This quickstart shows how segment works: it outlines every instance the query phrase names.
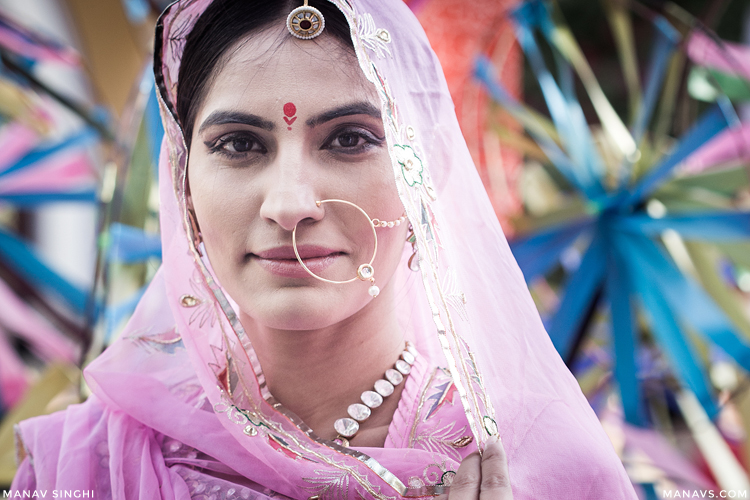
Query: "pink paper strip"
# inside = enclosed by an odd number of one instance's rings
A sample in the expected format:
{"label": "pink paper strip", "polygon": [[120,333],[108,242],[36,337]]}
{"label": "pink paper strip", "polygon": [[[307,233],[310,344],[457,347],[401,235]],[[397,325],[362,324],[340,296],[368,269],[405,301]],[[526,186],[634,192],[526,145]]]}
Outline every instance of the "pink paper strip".
{"label": "pink paper strip", "polygon": [[28,382],[24,364],[18,356],[10,343],[6,333],[0,327],[0,394],[2,397],[2,403],[5,408],[12,408],[22,397],[28,387]]}
{"label": "pink paper strip", "polygon": [[35,165],[7,175],[0,182],[0,194],[19,194],[33,192],[67,192],[91,185],[95,182],[93,171],[87,154],[83,150],[58,154]]}
{"label": "pink paper strip", "polygon": [[700,148],[686,160],[680,170],[685,173],[695,174],[712,168],[740,162],[750,162],[750,122],[744,122],[739,126],[725,130]]}
{"label": "pink paper strip", "polygon": [[38,140],[37,134],[31,129],[17,122],[12,122],[0,129],[0,173],[13,165],[32,149],[36,144]]}
{"label": "pink paper strip", "polygon": [[72,49],[68,47],[55,48],[34,43],[26,39],[19,34],[8,28],[0,26],[0,44],[15,53],[37,61],[51,61],[58,62],[73,66],[79,65],[80,61],[80,56]]}
{"label": "pink paper strip", "polygon": [[735,75],[738,75],[750,80],[750,46],[742,45],[723,41],[720,45],[701,31],[696,31],[690,38],[687,45],[687,52],[690,59],[696,64]]}
{"label": "pink paper strip", "polygon": [[679,452],[657,431],[639,428],[623,423],[623,428],[626,438],[626,447],[639,450],[647,455],[657,467],[663,470],[670,479],[681,487],[690,485],[695,488],[706,490],[716,489],[717,485],[710,479],[695,465],[689,461]]}
{"label": "pink paper strip", "polygon": [[28,342],[41,359],[46,361],[61,360],[74,363],[78,360],[79,348],[69,339],[65,337],[50,325],[33,309],[13,292],[6,283],[0,280],[0,326],[15,333]]}
{"label": "pink paper strip", "polygon": [[[669,443],[664,436],[653,430],[632,426],[623,421],[622,415],[615,411],[609,410],[602,416],[602,423],[621,428],[625,439],[625,448],[624,455],[638,461],[643,466],[653,465],[664,472],[666,476],[680,488],[693,489],[714,490],[717,486],[712,479],[700,470],[698,466],[690,461]],[[639,456],[644,458],[637,460]]]}

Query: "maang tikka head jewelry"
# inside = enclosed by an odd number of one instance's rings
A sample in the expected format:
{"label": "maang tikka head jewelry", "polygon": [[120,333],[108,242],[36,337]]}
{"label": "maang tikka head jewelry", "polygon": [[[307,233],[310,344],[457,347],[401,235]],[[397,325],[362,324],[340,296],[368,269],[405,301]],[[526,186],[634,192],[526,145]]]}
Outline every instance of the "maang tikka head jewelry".
{"label": "maang tikka head jewelry", "polygon": [[290,33],[294,36],[301,39],[311,39],[317,37],[323,32],[325,25],[325,21],[321,12],[317,9],[308,5],[308,0],[304,0],[304,5],[291,11],[287,19],[287,27]]}
{"label": "maang tikka head jewelry", "polygon": [[326,203],[342,203],[350,206],[356,209],[366,217],[371,228],[375,242],[372,256],[369,262],[362,264],[358,267],[356,276],[348,280],[338,281],[323,278],[313,273],[305,264],[298,252],[296,237],[297,225],[293,228],[292,235],[293,248],[297,259],[305,271],[313,277],[323,282],[335,284],[343,284],[352,282],[358,279],[362,281],[368,281],[372,284],[367,291],[374,299],[380,292],[379,286],[375,285],[373,262],[377,253],[377,246],[378,242],[376,229],[377,227],[388,228],[396,227],[406,220],[405,214],[393,221],[382,221],[378,219],[373,219],[360,207],[352,202],[336,199],[328,199],[314,202],[319,207]]}

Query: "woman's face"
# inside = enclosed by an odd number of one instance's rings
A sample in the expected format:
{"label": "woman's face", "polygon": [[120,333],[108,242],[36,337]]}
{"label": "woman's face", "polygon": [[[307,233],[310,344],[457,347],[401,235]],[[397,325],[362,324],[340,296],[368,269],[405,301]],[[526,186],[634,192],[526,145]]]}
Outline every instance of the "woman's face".
{"label": "woman's face", "polygon": [[[342,203],[326,203],[317,207],[316,200],[341,199],[357,204],[372,218],[391,221],[403,215],[403,206],[398,198],[376,92],[360,72],[355,56],[332,37],[324,35],[314,41],[281,40],[278,30],[268,30],[245,40],[227,52],[196,115],[188,169],[191,203],[195,211],[208,256],[221,284],[238,304],[243,315],[271,328],[306,330],[331,326],[352,316],[373,300],[368,293],[369,283],[358,280],[347,284],[327,284],[312,277],[297,263],[292,246],[292,230],[297,227],[296,240],[301,257],[313,272],[327,279],[340,281],[354,277],[359,266],[372,258],[374,237],[364,214]],[[377,228],[378,246],[373,268],[381,294],[375,301],[389,300],[389,280],[401,258],[406,236],[406,223],[396,228]]]}

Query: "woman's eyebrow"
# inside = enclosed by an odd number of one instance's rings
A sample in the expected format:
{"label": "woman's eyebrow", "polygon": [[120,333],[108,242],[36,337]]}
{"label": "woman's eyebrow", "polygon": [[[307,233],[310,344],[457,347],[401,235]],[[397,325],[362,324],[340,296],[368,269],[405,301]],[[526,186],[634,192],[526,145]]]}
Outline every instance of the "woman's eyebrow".
{"label": "woman's eyebrow", "polygon": [[362,114],[370,116],[374,118],[381,119],[381,112],[371,103],[364,101],[344,105],[322,113],[307,120],[306,123],[307,126],[313,127],[334,119],[345,116]]}
{"label": "woman's eyebrow", "polygon": [[275,127],[274,123],[270,121],[253,114],[233,111],[213,111],[200,126],[199,133],[203,132],[207,128],[211,126],[235,123],[253,126],[259,128],[269,131],[272,131]]}

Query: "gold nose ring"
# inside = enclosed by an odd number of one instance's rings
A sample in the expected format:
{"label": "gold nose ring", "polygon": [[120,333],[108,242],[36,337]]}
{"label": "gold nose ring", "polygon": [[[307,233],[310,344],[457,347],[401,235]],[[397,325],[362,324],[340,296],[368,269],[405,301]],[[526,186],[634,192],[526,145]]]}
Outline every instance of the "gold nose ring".
{"label": "gold nose ring", "polygon": [[381,221],[378,219],[373,219],[359,206],[349,201],[337,199],[328,199],[324,200],[316,201],[316,206],[320,207],[326,203],[342,203],[350,206],[356,209],[365,216],[372,231],[375,243],[373,253],[371,259],[367,262],[360,265],[357,270],[356,276],[350,279],[341,281],[330,280],[317,275],[308,268],[300,256],[297,246],[296,235],[297,225],[293,228],[292,235],[293,248],[297,259],[305,271],[313,277],[324,282],[334,284],[344,284],[353,282],[358,279],[362,281],[369,281],[371,285],[367,292],[374,298],[380,293],[379,287],[375,283],[375,271],[372,265],[377,253],[378,241],[376,227],[384,227],[391,228],[399,225],[406,220],[406,216],[403,215],[394,221]]}

